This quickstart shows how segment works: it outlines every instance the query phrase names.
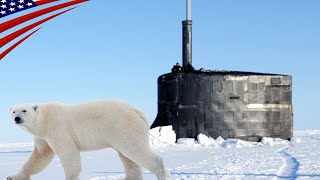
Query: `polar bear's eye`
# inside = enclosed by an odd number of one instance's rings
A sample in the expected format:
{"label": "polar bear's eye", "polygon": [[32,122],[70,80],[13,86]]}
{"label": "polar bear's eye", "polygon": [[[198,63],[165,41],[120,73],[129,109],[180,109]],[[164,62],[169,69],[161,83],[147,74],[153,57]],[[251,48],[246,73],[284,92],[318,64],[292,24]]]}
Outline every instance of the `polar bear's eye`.
{"label": "polar bear's eye", "polygon": [[24,110],[23,110],[24,113],[28,111]]}
{"label": "polar bear's eye", "polygon": [[15,114],[15,111],[12,112]]}

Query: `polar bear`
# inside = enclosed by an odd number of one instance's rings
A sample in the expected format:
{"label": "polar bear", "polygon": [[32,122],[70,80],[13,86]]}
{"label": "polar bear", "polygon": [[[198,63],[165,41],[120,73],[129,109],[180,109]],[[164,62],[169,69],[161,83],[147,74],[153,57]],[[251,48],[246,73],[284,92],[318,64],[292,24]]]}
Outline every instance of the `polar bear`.
{"label": "polar bear", "polygon": [[18,173],[7,178],[9,180],[30,180],[31,176],[43,170],[51,161],[55,154],[58,156],[64,169],[66,180],[79,180],[81,168],[80,155],[80,151],[88,151],[97,150],[105,148],[112,148],[117,151],[122,162],[126,173],[125,179],[130,180],[138,180],[143,178],[141,167],[143,167],[155,174],[159,180],[169,180],[170,176],[166,167],[164,166],[163,159],[152,151],[149,145],[149,125],[146,118],[143,113],[133,106],[125,102],[117,100],[110,100],[106,101],[97,101],[74,105],[58,103],[53,103],[34,105],[19,105],[9,109],[14,123],[34,136],[34,149],[29,159]]}

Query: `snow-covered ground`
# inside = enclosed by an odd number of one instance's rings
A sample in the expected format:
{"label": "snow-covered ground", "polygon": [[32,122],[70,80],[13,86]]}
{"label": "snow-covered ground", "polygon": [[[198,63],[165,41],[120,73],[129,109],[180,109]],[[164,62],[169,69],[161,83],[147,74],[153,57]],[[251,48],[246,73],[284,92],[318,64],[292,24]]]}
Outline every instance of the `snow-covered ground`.
{"label": "snow-covered ground", "polygon": [[[155,151],[163,157],[172,175],[172,179],[182,180],[195,179],[255,179],[320,179],[320,131],[305,131],[295,132],[294,136],[294,140],[290,142],[278,139],[271,139],[267,138],[263,139],[262,143],[253,143],[234,139],[224,140],[221,138],[214,140],[202,135],[198,136],[199,142],[188,139],[179,140],[179,144],[172,144],[173,135],[169,128],[165,128],[159,132],[160,128],[149,132],[151,135],[150,142]],[[88,152],[82,153],[82,167],[81,180],[87,180],[120,179],[124,177],[124,170],[116,152],[111,149],[106,149],[100,151]],[[6,144],[0,145],[0,179],[6,179],[7,175],[15,173],[23,164],[29,156],[32,150],[32,144]],[[57,180],[64,179],[63,170],[57,156],[50,165],[44,171],[39,174],[34,176],[32,180]],[[144,170],[144,178],[147,180],[155,180],[155,176]]]}

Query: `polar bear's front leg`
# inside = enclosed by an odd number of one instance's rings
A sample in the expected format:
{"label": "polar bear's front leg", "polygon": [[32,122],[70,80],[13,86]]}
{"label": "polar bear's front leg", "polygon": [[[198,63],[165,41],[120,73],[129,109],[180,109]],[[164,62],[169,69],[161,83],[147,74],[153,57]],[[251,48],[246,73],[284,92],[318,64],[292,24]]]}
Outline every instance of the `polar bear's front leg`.
{"label": "polar bear's front leg", "polygon": [[58,155],[62,165],[64,169],[66,180],[80,180],[81,166],[81,162],[80,151],[75,149],[76,150],[70,150],[70,149]]}
{"label": "polar bear's front leg", "polygon": [[20,172],[15,175],[11,176],[8,177],[7,180],[30,180],[31,175],[37,174],[38,173],[42,171],[52,160],[54,156],[54,153],[46,141],[39,139],[35,138],[34,143],[34,148],[32,153],[30,157],[26,163],[24,165],[20,171]]}
{"label": "polar bear's front leg", "polygon": [[[79,150],[77,145],[74,143],[72,139],[70,139],[66,136],[62,141],[53,142],[53,144],[49,143],[55,152],[57,154],[64,169],[66,180],[80,180],[81,167],[81,163],[80,150]],[[58,139],[61,137],[55,137]]]}
{"label": "polar bear's front leg", "polygon": [[15,175],[7,177],[7,180],[31,180],[30,176],[28,177],[20,175]]}

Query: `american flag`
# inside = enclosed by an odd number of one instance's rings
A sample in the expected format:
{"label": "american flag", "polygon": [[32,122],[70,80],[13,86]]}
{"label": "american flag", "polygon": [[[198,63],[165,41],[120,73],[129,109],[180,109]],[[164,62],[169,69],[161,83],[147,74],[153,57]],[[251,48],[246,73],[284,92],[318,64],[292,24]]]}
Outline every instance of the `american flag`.
{"label": "american flag", "polygon": [[[63,3],[59,3],[42,9],[38,9],[27,14],[23,14],[19,16],[1,23],[0,26],[0,57],[0,61],[11,51],[20,44],[39,30],[39,25],[40,25],[58,16],[75,8],[76,7],[70,7],[77,4],[85,2],[90,0],[72,0]],[[24,10],[40,6],[45,4],[52,3],[59,0],[0,0],[0,20],[7,16],[9,16],[16,13],[20,14]],[[59,10],[62,11],[55,14],[28,25],[25,26],[20,29],[10,32],[12,29],[21,24],[27,22],[31,20]],[[2,51],[1,48],[13,41],[17,41],[14,44]],[[1,34],[5,33],[9,32],[4,38]],[[19,37],[28,32],[29,33],[25,35],[20,40]]]}

